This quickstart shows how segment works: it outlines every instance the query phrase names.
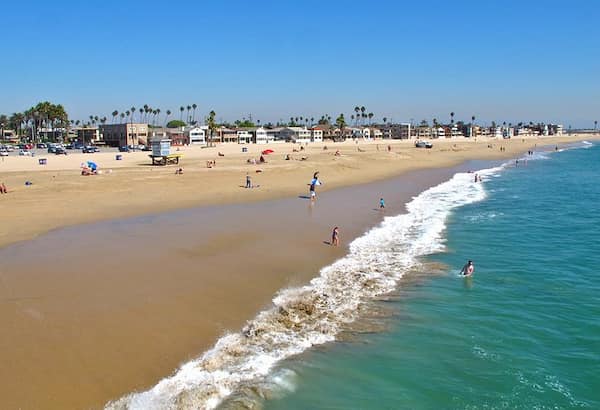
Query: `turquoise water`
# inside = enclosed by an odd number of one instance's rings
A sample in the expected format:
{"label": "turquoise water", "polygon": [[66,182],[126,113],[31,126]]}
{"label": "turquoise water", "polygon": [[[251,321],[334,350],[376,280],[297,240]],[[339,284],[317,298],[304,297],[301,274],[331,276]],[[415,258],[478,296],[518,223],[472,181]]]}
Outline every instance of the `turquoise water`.
{"label": "turquoise water", "polygon": [[[573,149],[543,155],[537,160],[521,161],[518,167],[510,166],[488,175],[483,183],[487,198],[453,210],[447,221],[445,251],[429,256],[428,261],[444,264],[444,272],[430,275],[417,281],[401,281],[397,295],[386,302],[379,302],[393,314],[383,321],[388,327],[385,331],[354,335],[349,341],[325,344],[281,363],[271,375],[281,387],[264,404],[267,409],[382,409],[410,408],[421,409],[456,408],[480,409],[505,408],[537,409],[600,408],[600,242],[598,205],[600,201],[600,146],[587,149]],[[457,272],[467,259],[473,259],[477,268],[472,279],[459,278]]]}

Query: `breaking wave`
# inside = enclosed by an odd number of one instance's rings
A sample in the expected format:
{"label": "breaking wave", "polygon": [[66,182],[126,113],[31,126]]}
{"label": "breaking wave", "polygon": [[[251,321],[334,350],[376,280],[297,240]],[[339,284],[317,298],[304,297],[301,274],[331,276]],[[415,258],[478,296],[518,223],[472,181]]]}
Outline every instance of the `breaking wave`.
{"label": "breaking wave", "polygon": [[[130,394],[107,404],[106,409],[214,409],[225,399],[246,394],[261,398],[269,393],[260,389],[277,363],[284,359],[300,353],[313,346],[333,341],[344,328],[359,317],[361,307],[374,298],[394,290],[399,280],[407,271],[418,266],[420,257],[444,250],[444,232],[448,215],[455,208],[483,200],[486,196],[483,183],[473,183],[473,175],[469,173],[458,173],[449,180],[423,192],[407,204],[407,213],[385,218],[380,224],[352,242],[347,255],[321,270],[318,276],[302,287],[281,290],[273,299],[273,306],[248,322],[241,332],[227,335],[218,340],[215,346],[200,357],[183,365],[171,376],[162,380],[150,390]],[[487,178],[497,174],[501,167],[477,172]],[[288,383],[288,377],[282,377],[282,383]]]}

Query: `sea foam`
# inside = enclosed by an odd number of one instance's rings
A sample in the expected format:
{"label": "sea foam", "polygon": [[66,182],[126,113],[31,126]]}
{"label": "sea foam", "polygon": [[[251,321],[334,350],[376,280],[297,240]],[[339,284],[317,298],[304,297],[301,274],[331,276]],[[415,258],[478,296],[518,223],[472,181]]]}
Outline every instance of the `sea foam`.
{"label": "sea foam", "polygon": [[[147,391],[133,393],[107,404],[106,409],[214,409],[225,399],[246,394],[260,398],[270,393],[261,389],[266,378],[279,361],[303,352],[313,346],[333,341],[344,327],[359,318],[361,306],[376,297],[393,291],[403,275],[418,264],[420,257],[442,251],[444,247],[444,232],[447,217],[455,208],[483,200],[486,195],[483,183],[474,183],[472,173],[458,173],[449,180],[423,192],[407,204],[407,213],[385,218],[381,223],[350,243],[348,255],[321,270],[319,275],[304,286],[282,290],[273,298],[273,307],[260,313],[239,332],[227,335],[218,340],[214,347],[196,359],[184,364],[171,376],[164,379]],[[496,175],[502,167],[478,171],[484,178]],[[285,385],[285,390],[292,390],[293,386],[287,384],[294,378],[283,377],[278,381]]]}

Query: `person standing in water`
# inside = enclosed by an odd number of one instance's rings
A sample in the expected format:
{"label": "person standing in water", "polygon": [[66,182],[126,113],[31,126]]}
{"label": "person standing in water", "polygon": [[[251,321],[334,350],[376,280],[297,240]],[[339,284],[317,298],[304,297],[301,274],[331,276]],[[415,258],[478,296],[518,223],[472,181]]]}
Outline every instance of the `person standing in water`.
{"label": "person standing in water", "polygon": [[463,267],[460,273],[464,276],[470,276],[474,271],[474,266],[472,261],[470,259]]}
{"label": "person standing in water", "polygon": [[334,246],[338,246],[339,244],[339,229],[337,226],[333,228],[332,234],[331,245]]}

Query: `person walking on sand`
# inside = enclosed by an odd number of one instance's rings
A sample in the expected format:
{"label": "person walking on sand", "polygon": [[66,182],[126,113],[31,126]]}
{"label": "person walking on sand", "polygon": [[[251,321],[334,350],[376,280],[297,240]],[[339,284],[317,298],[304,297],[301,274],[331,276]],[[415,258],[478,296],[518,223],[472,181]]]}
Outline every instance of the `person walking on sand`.
{"label": "person walking on sand", "polygon": [[336,225],[333,230],[332,233],[331,246],[338,246],[339,244],[339,229]]}
{"label": "person walking on sand", "polygon": [[383,198],[380,198],[379,205],[381,206],[379,206],[381,210],[384,210],[385,208],[385,202]]}
{"label": "person walking on sand", "polygon": [[245,188],[252,188],[251,178],[249,174],[247,172],[246,179],[246,183]]}

